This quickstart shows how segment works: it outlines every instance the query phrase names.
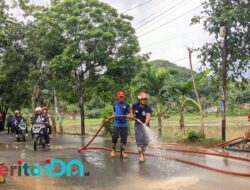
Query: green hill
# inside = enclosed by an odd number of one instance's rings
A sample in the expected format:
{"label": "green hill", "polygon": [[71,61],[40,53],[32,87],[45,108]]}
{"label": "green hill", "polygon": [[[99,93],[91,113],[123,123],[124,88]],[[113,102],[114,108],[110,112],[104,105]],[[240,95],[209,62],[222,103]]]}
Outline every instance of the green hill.
{"label": "green hill", "polygon": [[172,71],[176,71],[176,75],[175,73],[176,79],[186,81],[190,79],[191,77],[191,75],[190,70],[184,67],[178,66],[175,64],[165,60],[156,60],[149,62],[150,65],[157,68],[162,67],[166,68],[167,69]]}

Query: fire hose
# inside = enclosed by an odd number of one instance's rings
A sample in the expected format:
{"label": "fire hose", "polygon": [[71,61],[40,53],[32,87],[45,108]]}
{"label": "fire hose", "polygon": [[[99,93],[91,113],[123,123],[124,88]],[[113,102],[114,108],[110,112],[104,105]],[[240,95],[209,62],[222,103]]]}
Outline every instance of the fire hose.
{"label": "fire hose", "polygon": [[[191,161],[182,159],[176,157],[168,156],[164,156],[146,153],[145,156],[157,158],[162,158],[170,160],[172,160],[183,163],[202,168],[209,170],[218,172],[220,173],[234,175],[239,176],[250,177],[250,173],[241,173],[241,172],[225,170],[209,166]],[[81,152],[83,150],[96,150],[111,151],[112,149],[110,148],[93,146],[89,146],[94,140],[98,135],[100,132],[112,119],[120,117],[125,117],[131,120],[137,121],[138,122],[145,126],[141,121],[135,118],[129,117],[125,115],[115,115],[117,116],[112,116],[108,118],[102,123],[100,127],[95,134],[87,144],[83,146],[78,149],[78,152]],[[235,156],[222,154],[220,153],[214,153],[210,152],[185,150],[180,149],[168,148],[150,147],[152,148],[170,151],[177,151],[190,154],[198,154],[209,155],[227,158],[246,162],[250,162],[250,159]],[[243,137],[239,137],[239,138],[220,144],[212,146],[198,146],[200,147],[209,149],[210,148],[220,147],[234,142],[240,139]],[[124,151],[129,154],[137,155],[139,154],[138,152],[130,151]],[[163,144],[166,145],[175,145],[173,144]],[[184,146],[186,145],[182,144],[178,146]],[[120,151],[115,151],[118,152]]]}

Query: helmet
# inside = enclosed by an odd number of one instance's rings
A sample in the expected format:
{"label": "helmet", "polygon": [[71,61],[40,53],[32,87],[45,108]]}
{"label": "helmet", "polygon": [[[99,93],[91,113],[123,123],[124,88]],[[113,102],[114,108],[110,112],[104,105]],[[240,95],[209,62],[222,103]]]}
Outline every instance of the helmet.
{"label": "helmet", "polygon": [[123,91],[118,91],[116,95],[117,95],[117,98],[121,97],[125,97],[125,92]]}
{"label": "helmet", "polygon": [[149,99],[149,95],[148,94],[144,92],[140,92],[137,97],[139,99],[137,100],[145,99]]}
{"label": "helmet", "polygon": [[40,107],[36,107],[35,110],[35,112],[42,111],[42,108]]}
{"label": "helmet", "polygon": [[20,113],[19,110],[15,110],[15,114],[19,114]]}
{"label": "helmet", "polygon": [[47,106],[43,106],[42,109],[43,110],[48,110],[48,107]]}

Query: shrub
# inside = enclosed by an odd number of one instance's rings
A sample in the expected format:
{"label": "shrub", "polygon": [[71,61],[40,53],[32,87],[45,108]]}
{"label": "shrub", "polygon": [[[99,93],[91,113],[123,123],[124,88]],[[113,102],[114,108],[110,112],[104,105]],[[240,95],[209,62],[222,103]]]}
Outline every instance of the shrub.
{"label": "shrub", "polygon": [[93,109],[87,112],[87,118],[91,118],[89,119],[94,118],[100,118],[101,116],[101,110],[99,109]]}
{"label": "shrub", "polygon": [[[104,119],[103,121],[109,117],[113,114],[113,106],[109,104],[107,104],[103,110],[102,117]],[[105,136],[109,136],[112,135],[113,129],[113,121],[109,122],[104,128],[104,130],[102,134]]]}
{"label": "shrub", "polygon": [[187,132],[187,136],[188,140],[192,141],[190,142],[195,142],[199,140],[200,139],[205,138],[205,136],[200,132],[193,129],[189,129]]}

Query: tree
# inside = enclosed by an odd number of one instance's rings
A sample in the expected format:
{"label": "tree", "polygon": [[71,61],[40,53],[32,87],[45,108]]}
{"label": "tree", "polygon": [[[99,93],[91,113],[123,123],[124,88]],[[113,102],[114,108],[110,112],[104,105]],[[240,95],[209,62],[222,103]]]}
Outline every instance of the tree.
{"label": "tree", "polygon": [[[189,48],[188,47],[189,59],[191,74],[192,78],[193,88],[194,91],[196,96],[197,104],[199,106],[199,110],[201,119],[201,132],[204,136],[204,115],[200,99],[200,95],[199,95],[195,80],[194,71],[193,72],[192,57],[192,50]],[[190,99],[189,101],[185,100],[182,101],[186,102],[190,102]]]}
{"label": "tree", "polygon": [[179,95],[179,110],[180,118],[179,123],[180,121],[180,126],[181,132],[185,134],[185,128],[184,119],[184,115],[185,107],[191,107],[199,111],[200,112],[201,110],[199,109],[201,109],[198,103],[198,102],[193,99],[189,98],[184,95]]}
{"label": "tree", "polygon": [[157,106],[158,129],[158,136],[161,137],[162,135],[162,120],[161,105],[165,95],[167,94],[167,90],[168,86],[167,85],[167,81],[170,77],[171,72],[167,70],[164,68],[153,69],[150,65],[146,65],[135,78],[133,82],[135,84],[137,91],[145,91],[150,95],[156,98]]}
{"label": "tree", "polygon": [[[245,0],[208,0],[203,3],[203,9],[201,16],[197,16],[192,19],[192,23],[195,24],[203,22],[204,28],[211,35],[213,35],[215,40],[209,43],[206,43],[203,47],[199,48],[200,53],[199,57],[204,66],[205,65],[212,68],[214,78],[222,82],[224,109],[222,121],[222,139],[226,140],[226,119],[227,81],[233,81],[239,86],[244,87],[249,81],[245,75],[250,66],[250,43],[249,30],[250,8],[250,2]],[[219,35],[220,32],[221,38]]]}
{"label": "tree", "polygon": [[105,3],[100,2],[96,0],[68,0],[60,3],[55,1],[50,8],[37,16],[38,20],[36,26],[39,30],[33,34],[39,38],[45,56],[50,63],[50,68],[53,72],[53,74],[57,80],[56,87],[61,86],[57,89],[58,95],[66,92],[66,96],[71,96],[70,99],[78,102],[81,115],[81,134],[85,135],[85,121],[84,123],[85,113],[84,106],[90,92],[91,88],[95,85],[98,78],[103,75],[108,75],[114,78],[118,78],[118,82],[120,81],[125,82],[131,79],[137,69],[137,66],[141,59],[137,54],[139,50],[138,42],[131,24],[131,17],[124,15],[119,15],[116,10]]}
{"label": "tree", "polygon": [[1,1],[0,6],[0,111],[6,113],[9,108],[14,109],[20,109],[23,105],[27,105],[28,103],[27,101],[29,97],[29,83],[28,79],[27,74],[28,67],[27,60],[26,48],[24,44],[24,39],[25,27],[19,24],[8,14],[9,6],[4,2],[6,1]]}

